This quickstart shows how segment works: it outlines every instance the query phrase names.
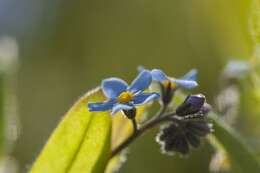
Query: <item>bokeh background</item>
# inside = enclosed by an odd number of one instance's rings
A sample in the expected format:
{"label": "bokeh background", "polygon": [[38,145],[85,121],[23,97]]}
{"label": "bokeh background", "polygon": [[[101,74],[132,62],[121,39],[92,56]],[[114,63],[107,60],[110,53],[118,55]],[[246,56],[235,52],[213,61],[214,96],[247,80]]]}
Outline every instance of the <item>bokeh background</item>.
{"label": "bokeh background", "polygon": [[[0,39],[7,36],[16,40],[19,48],[19,55],[14,87],[18,107],[19,137],[11,149],[11,155],[17,163],[19,172],[26,172],[39,153],[49,136],[64,114],[77,98],[90,89],[98,85],[103,78],[117,76],[130,81],[137,75],[137,66],[142,65],[148,68],[162,68],[169,74],[177,77],[182,75],[192,68],[197,68],[199,72],[199,88],[190,92],[200,92],[206,94],[209,102],[213,103],[220,88],[219,78],[223,67],[230,58],[241,59],[247,59],[252,53],[252,43],[249,32],[248,18],[251,0],[109,0],[0,0]],[[166,173],[175,172],[186,173],[191,172],[196,173],[209,172],[209,163],[214,150],[205,142],[203,147],[192,152],[188,158],[172,157],[161,155],[158,145],[154,141],[155,131],[132,144],[130,157],[119,172],[124,173],[133,173],[144,172],[155,173],[162,172]]]}

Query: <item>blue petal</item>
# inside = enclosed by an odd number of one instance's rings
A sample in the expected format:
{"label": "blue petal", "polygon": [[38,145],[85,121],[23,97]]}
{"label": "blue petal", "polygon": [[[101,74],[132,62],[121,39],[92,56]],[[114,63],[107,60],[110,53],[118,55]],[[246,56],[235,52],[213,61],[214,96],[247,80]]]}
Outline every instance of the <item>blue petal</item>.
{"label": "blue petal", "polygon": [[116,101],[114,100],[109,100],[109,101],[94,103],[89,103],[88,106],[90,112],[105,111],[112,109],[112,108]]}
{"label": "blue petal", "polygon": [[141,71],[147,70],[144,66],[138,66],[137,68],[138,72],[143,72]]}
{"label": "blue petal", "polygon": [[151,101],[152,100],[157,99],[161,96],[157,93],[142,93],[137,95],[136,95],[133,100],[134,105],[146,104],[147,103]]}
{"label": "blue petal", "polygon": [[152,79],[151,73],[149,71],[145,70],[143,70],[136,78],[132,83],[129,88],[128,90],[133,93],[138,93],[136,92],[142,91],[148,88],[151,83]]}
{"label": "blue petal", "polygon": [[102,81],[102,89],[106,97],[110,98],[111,99],[116,98],[121,93],[126,90],[128,86],[126,82],[118,78],[109,78]]}
{"label": "blue petal", "polygon": [[198,83],[196,81],[188,80],[174,79],[170,81],[172,81],[172,82],[177,84],[179,86],[189,89],[194,88],[198,86]]}
{"label": "blue petal", "polygon": [[158,82],[162,82],[166,80],[168,80],[168,78],[166,74],[161,70],[157,69],[153,69],[151,72],[152,78],[153,80]]}
{"label": "blue petal", "polygon": [[197,69],[193,69],[189,71],[186,75],[182,77],[182,79],[187,80],[191,80],[196,81],[197,79],[198,72]]}
{"label": "blue petal", "polygon": [[124,104],[118,103],[114,105],[112,109],[112,113],[111,114],[113,115],[120,111],[121,110],[129,110],[134,108],[135,107],[131,104]]}

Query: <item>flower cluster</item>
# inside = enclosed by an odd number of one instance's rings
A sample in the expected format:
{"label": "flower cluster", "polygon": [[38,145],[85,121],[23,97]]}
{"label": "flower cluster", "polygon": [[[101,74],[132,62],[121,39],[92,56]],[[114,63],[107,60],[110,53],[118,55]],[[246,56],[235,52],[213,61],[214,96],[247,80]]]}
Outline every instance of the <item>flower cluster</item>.
{"label": "flower cluster", "polygon": [[[176,108],[175,112],[168,113],[167,109],[174,96],[176,90],[180,88],[191,89],[198,86],[197,79],[197,70],[193,69],[185,75],[178,79],[168,76],[160,69],[155,69],[149,70],[142,68],[139,74],[129,86],[124,80],[117,78],[109,78],[102,81],[101,87],[103,92],[107,99],[106,101],[95,103],[88,103],[89,111],[97,112],[98,111],[111,111],[112,116],[121,110],[126,117],[132,120],[135,131],[132,136],[124,142],[111,154],[115,155],[127,146],[130,142],[148,129],[153,127],[166,121],[170,121],[170,124],[162,129],[157,137],[157,141],[160,143],[164,152],[177,152],[182,154],[186,154],[190,151],[190,146],[197,147],[200,145],[200,139],[212,131],[212,126],[208,123],[206,114],[211,110],[210,106],[206,102],[205,96],[201,94],[187,96],[183,103]],[[162,111],[158,115],[154,117],[143,126],[138,128],[137,123],[135,120],[137,106],[150,102],[159,99],[160,99],[163,107]],[[151,83],[158,83],[161,89],[159,93],[155,92],[149,90]]]}
{"label": "flower cluster", "polygon": [[[89,103],[88,107],[90,111],[103,111],[112,110],[112,115],[123,109],[124,112],[135,109],[135,106],[145,104],[160,97],[160,94],[155,92],[149,93],[144,92],[150,85],[152,81],[158,82],[162,87],[162,99],[165,104],[169,103],[174,92],[178,87],[189,88],[193,88],[199,85],[196,83],[197,74],[197,70],[192,70],[180,79],[176,79],[168,76],[159,69],[155,69],[150,71],[142,69],[140,73],[136,78],[131,84],[130,87],[124,80],[117,78],[111,78],[103,80],[101,87],[105,95],[108,99],[107,101],[98,103]],[[168,96],[171,95],[171,97]]]}
{"label": "flower cluster", "polygon": [[134,112],[136,106],[144,104],[155,99],[157,99],[161,96],[157,93],[145,93],[144,90],[146,90],[150,85],[152,81],[152,77],[151,73],[145,70],[141,72],[131,84],[130,86],[124,81],[122,79],[116,78],[111,78],[103,80],[102,84],[102,88],[103,92],[108,99],[107,101],[99,103],[89,103],[88,106],[90,111],[103,111],[112,110],[112,115],[113,115],[121,110],[123,110],[126,114],[128,116],[132,118],[135,116],[133,115],[128,115],[129,112]]}
{"label": "flower cluster", "polygon": [[189,95],[186,99],[176,110],[177,115],[184,118],[179,121],[174,121],[164,128],[162,130],[157,137],[157,141],[161,144],[163,152],[170,153],[178,152],[184,155],[189,152],[191,146],[195,148],[199,147],[200,143],[200,138],[205,136],[212,131],[212,124],[208,123],[206,119],[206,114],[210,111],[210,107],[205,101],[205,97],[200,94],[196,95]]}

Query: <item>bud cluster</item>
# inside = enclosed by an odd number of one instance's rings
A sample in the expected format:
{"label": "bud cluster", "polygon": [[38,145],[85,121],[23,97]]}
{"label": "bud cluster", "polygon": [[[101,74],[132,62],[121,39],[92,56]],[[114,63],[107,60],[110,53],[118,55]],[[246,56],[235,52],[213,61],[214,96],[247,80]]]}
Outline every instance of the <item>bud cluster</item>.
{"label": "bud cluster", "polygon": [[208,133],[212,132],[212,124],[208,123],[206,115],[210,110],[210,106],[205,102],[205,97],[201,94],[196,95],[189,95],[185,100],[176,110],[177,117],[181,117],[179,121],[173,121],[167,126],[163,128],[157,137],[157,141],[161,144],[163,152],[168,153],[172,153],[176,152],[185,155],[189,153],[191,147],[195,148],[199,147],[201,142],[201,138],[206,136]]}

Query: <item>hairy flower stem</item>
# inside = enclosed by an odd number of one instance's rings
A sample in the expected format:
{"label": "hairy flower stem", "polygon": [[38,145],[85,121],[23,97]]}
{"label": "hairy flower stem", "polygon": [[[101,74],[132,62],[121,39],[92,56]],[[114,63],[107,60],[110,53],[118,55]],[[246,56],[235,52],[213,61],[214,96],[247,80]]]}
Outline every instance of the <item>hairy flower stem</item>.
{"label": "hairy flower stem", "polygon": [[135,118],[134,118],[132,119],[131,119],[133,126],[134,132],[132,133],[136,133],[138,130],[138,126]]}
{"label": "hairy flower stem", "polygon": [[161,123],[167,121],[174,121],[174,120],[178,121],[179,119],[174,112],[170,114],[164,115],[161,113],[162,115],[158,115],[157,118],[151,120],[140,128],[133,132],[131,136],[125,140],[125,141],[112,151],[111,158],[118,154],[124,149],[130,145],[133,141],[146,132],[150,129],[151,129],[155,127]]}
{"label": "hairy flower stem", "polygon": [[163,116],[167,109],[167,106],[169,105],[162,105],[162,106],[159,112],[155,117],[155,119],[159,117]]}

